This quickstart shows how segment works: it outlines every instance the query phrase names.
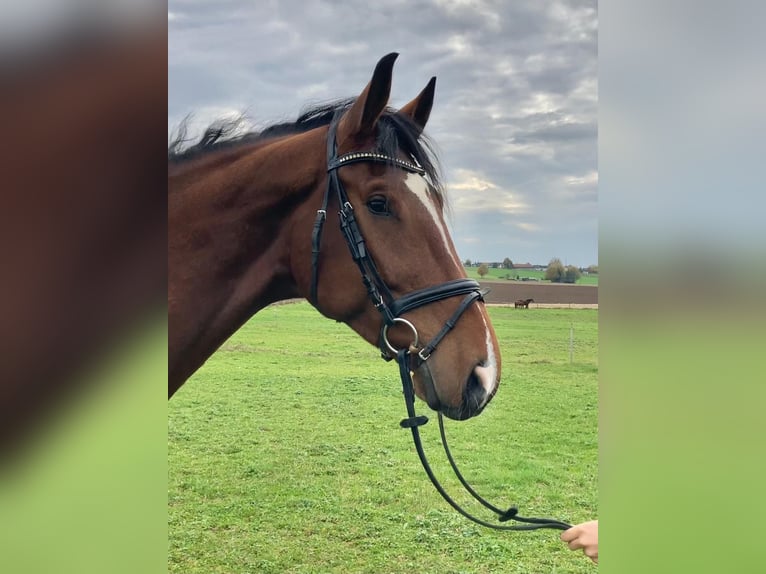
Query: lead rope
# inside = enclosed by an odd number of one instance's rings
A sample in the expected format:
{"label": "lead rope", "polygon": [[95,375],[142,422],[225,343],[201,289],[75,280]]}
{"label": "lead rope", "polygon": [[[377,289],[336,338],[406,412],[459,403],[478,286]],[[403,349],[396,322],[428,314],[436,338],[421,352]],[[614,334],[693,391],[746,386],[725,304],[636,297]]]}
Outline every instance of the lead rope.
{"label": "lead rope", "polygon": [[477,524],[496,530],[527,531],[545,528],[564,530],[571,528],[570,524],[555,519],[523,517],[518,515],[518,509],[513,506],[504,511],[487,502],[470,486],[459,471],[448,447],[441,414],[439,414],[440,433],[443,445],[451,466],[461,483],[473,498],[497,515],[499,522],[506,522],[512,520],[526,524],[506,525],[494,524],[478,518],[470,514],[458,505],[448,494],[436,478],[429,464],[422,445],[419,432],[419,427],[427,423],[429,419],[425,416],[417,416],[415,412],[414,399],[414,389],[410,371],[410,353],[408,349],[400,349],[397,353],[397,360],[400,372],[408,417],[400,422],[400,426],[410,429],[417,452],[422,465],[433,485],[446,502],[462,515]]}

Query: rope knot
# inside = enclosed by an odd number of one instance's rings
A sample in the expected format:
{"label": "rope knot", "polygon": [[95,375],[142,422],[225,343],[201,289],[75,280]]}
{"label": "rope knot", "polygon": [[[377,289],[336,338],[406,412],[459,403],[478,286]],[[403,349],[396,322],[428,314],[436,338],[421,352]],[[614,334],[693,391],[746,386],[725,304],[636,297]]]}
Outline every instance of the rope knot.
{"label": "rope knot", "polygon": [[426,424],[429,420],[427,416],[422,415],[403,419],[400,423],[401,428],[412,428],[421,426]]}
{"label": "rope knot", "polygon": [[501,522],[506,522],[513,519],[517,516],[518,512],[518,508],[513,506],[507,510],[503,513],[499,515],[498,520]]}

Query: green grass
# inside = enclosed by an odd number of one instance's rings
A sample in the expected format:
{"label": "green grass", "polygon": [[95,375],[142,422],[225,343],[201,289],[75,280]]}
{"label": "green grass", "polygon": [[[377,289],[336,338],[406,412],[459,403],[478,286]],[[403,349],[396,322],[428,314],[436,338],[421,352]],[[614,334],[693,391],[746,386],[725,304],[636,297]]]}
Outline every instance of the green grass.
{"label": "green grass", "polygon": [[[489,268],[487,275],[482,278],[477,272],[478,268],[476,265],[471,267],[464,267],[465,271],[469,278],[480,280],[514,280],[518,276],[520,281],[523,278],[528,278],[535,279],[539,281],[545,281],[545,271],[514,269],[505,269]],[[598,285],[598,275],[584,275],[575,282],[579,285]]]}
{"label": "green grass", "polygon": [[[409,433],[397,425],[405,412],[396,365],[379,360],[377,352],[344,326],[322,318],[307,303],[266,308],[229,340],[169,402],[169,571],[188,573],[493,573],[504,572],[585,573],[595,569],[582,554],[569,551],[553,529],[527,533],[495,532],[472,524],[448,507],[431,486],[419,464]],[[592,310],[537,310],[521,313],[509,308],[489,309],[503,352],[503,381],[495,399],[480,417],[464,422],[446,422],[453,453],[467,478],[483,495],[498,505],[517,504],[524,515],[553,517],[576,523],[597,516],[597,313]],[[436,472],[447,488],[479,515],[488,517],[461,495],[439,450],[436,418],[423,428],[424,444]],[[574,364],[569,364],[569,325],[575,329]],[[418,411],[431,414],[418,400]]]}

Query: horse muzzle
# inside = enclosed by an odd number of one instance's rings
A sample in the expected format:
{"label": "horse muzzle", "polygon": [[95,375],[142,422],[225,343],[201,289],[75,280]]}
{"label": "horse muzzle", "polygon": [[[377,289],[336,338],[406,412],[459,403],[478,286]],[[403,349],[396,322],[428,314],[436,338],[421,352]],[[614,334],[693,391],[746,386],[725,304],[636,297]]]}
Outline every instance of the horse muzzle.
{"label": "horse muzzle", "polygon": [[473,368],[464,385],[460,405],[450,405],[440,398],[431,370],[427,362],[423,362],[414,373],[413,382],[416,394],[425,401],[432,410],[440,412],[447,417],[454,420],[465,420],[480,414],[494,395],[497,386],[494,380],[495,372],[493,368],[480,364]]}

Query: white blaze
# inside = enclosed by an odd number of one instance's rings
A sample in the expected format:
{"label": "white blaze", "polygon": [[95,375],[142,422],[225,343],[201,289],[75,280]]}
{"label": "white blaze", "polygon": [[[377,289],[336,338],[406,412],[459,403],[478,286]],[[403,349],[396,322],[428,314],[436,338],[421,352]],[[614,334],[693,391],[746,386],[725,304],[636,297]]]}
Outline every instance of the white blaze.
{"label": "white blaze", "polygon": [[[462,265],[451,247],[446,228],[435,204],[428,191],[428,183],[422,176],[408,173],[405,178],[405,183],[408,188],[422,203],[431,217],[442,239],[446,251],[458,270],[462,271]],[[478,372],[481,381],[488,395],[492,394],[497,384],[497,362],[492,341],[491,331],[483,313],[478,310],[485,328],[485,341],[487,353],[486,367],[474,367]]]}
{"label": "white blaze", "polygon": [[497,382],[497,363],[492,342],[491,332],[483,313],[480,313],[485,327],[485,334],[486,332],[485,342],[487,350],[487,364],[486,368],[488,372],[486,378],[482,377],[482,381],[488,394],[491,394],[495,389]]}
{"label": "white blaze", "polygon": [[462,270],[462,266],[458,260],[457,256],[451,248],[446,228],[434,202],[428,191],[428,184],[424,177],[416,174],[408,173],[405,178],[405,183],[408,188],[422,203],[433,220],[434,224],[439,232],[443,242],[445,251],[448,253],[452,261],[456,266],[458,270]]}

